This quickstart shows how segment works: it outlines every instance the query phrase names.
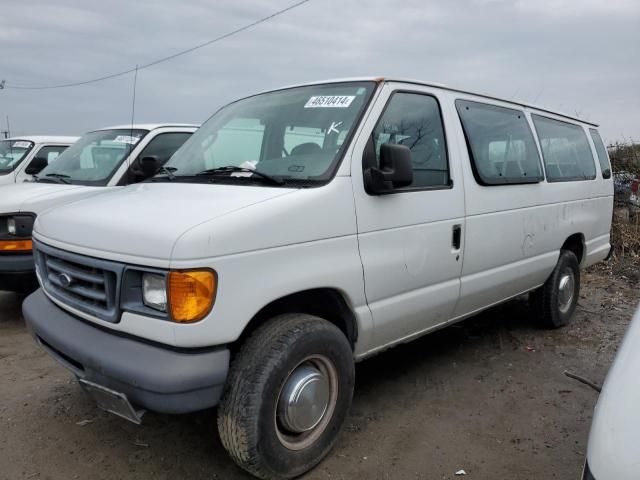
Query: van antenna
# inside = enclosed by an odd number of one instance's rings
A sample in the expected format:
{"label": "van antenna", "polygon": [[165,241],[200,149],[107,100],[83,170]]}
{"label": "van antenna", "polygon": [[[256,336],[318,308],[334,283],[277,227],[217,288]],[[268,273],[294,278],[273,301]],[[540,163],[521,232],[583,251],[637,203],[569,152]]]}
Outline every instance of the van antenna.
{"label": "van antenna", "polygon": [[131,166],[131,161],[130,156],[132,152],[135,147],[135,143],[133,143],[133,139],[133,135],[135,116],[136,89],[137,85],[138,64],[136,64],[134,75],[133,84],[132,103],[131,116],[130,137],[129,141],[132,143],[129,143],[130,149],[127,155],[128,159],[127,158],[128,165],[125,183],[128,184],[129,176],[129,170]]}

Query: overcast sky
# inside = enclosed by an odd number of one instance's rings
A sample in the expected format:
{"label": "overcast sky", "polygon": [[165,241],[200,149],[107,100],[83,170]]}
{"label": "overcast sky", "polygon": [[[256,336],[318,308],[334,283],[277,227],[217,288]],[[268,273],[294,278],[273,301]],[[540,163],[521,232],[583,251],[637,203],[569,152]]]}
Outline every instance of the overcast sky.
{"label": "overcast sky", "polygon": [[[265,89],[320,79],[368,75],[404,77],[426,80],[538,104],[599,123],[606,142],[632,138],[640,142],[640,0],[312,0],[307,4],[243,33],[184,56],[139,72],[135,121],[202,122],[227,101]],[[85,80],[134,67],[203,42],[288,6],[296,0],[236,0],[229,2],[198,0],[101,0],[2,0],[0,7],[0,77],[9,85],[46,85]],[[9,115],[13,134],[78,134],[107,125],[131,122],[132,74],[87,86],[39,91],[0,89],[0,130],[5,130],[5,115]]]}

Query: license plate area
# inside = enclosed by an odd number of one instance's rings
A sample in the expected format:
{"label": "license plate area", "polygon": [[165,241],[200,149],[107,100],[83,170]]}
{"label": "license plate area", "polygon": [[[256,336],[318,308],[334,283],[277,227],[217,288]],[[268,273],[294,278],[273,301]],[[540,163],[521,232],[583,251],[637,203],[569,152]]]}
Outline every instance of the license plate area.
{"label": "license plate area", "polygon": [[142,417],[146,410],[136,410],[131,404],[125,394],[110,389],[84,379],[79,379],[80,386],[95,400],[99,408],[139,425],[142,421]]}

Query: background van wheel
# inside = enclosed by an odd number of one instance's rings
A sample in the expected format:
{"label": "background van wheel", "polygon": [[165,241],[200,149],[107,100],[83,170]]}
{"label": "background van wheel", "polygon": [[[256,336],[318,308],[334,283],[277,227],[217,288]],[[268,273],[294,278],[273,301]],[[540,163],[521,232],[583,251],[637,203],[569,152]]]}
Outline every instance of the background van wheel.
{"label": "background van wheel", "polygon": [[563,250],[552,273],[543,286],[530,294],[530,302],[535,311],[539,323],[543,326],[549,328],[558,328],[568,324],[575,309],[579,298],[580,284],[580,272],[579,263],[575,254],[567,250]]}
{"label": "background van wheel", "polygon": [[262,479],[289,479],[299,476],[316,466],[330,451],[344,422],[351,404],[354,384],[354,362],[351,347],[345,335],[334,325],[318,317],[300,314],[289,314],[273,318],[250,335],[243,345],[233,361],[218,412],[218,427],[222,443],[234,461],[242,468]]}

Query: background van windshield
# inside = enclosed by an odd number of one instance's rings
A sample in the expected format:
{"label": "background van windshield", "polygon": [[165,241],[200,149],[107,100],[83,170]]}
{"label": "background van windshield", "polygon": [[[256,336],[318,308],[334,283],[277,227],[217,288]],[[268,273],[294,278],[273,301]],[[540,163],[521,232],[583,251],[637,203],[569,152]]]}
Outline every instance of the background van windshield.
{"label": "background van windshield", "polygon": [[117,169],[128,156],[138,143],[148,132],[147,130],[114,129],[116,130],[104,130],[87,133],[60,155],[57,159],[38,174],[38,178],[43,181],[54,178],[63,178],[66,183],[103,186],[107,184]]}
{"label": "background van windshield", "polygon": [[175,175],[194,175],[205,170],[229,166],[242,166],[287,180],[310,182],[326,181],[331,177],[339,161],[346,142],[350,137],[375,87],[374,82],[350,82],[300,87],[258,95],[232,104],[220,110],[199,129],[172,158],[166,166],[176,168]]}
{"label": "background van windshield", "polygon": [[4,140],[0,142],[0,176],[12,172],[17,167],[34,145],[33,142],[20,140]]}

